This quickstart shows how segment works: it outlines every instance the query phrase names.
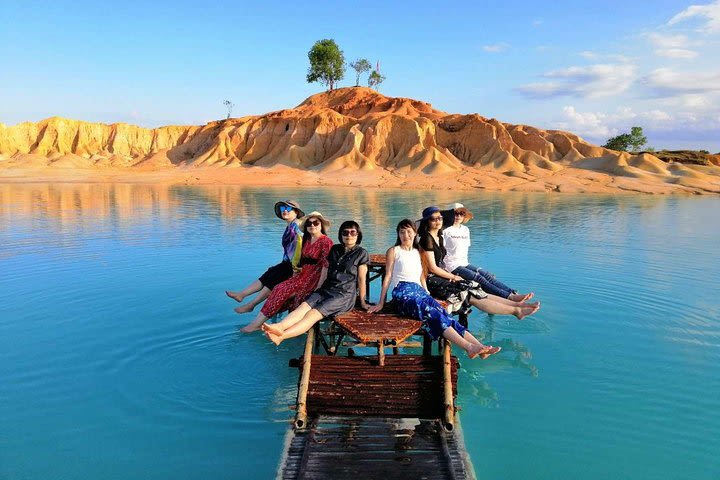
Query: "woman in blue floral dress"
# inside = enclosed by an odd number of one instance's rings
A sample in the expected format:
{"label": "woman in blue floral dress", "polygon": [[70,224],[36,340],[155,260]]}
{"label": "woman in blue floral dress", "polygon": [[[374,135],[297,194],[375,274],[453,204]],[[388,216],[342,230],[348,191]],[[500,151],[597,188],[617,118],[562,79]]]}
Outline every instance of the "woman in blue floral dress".
{"label": "woman in blue floral dress", "polygon": [[423,328],[433,340],[442,337],[464,349],[470,358],[480,357],[484,359],[500,351],[500,347],[486,346],[478,340],[462,325],[448,314],[437,301],[430,296],[425,283],[425,273],[420,254],[414,242],[417,232],[413,221],[406,218],[397,225],[397,243],[386,252],[386,270],[379,302],[376,306],[369,308],[371,312],[379,311],[384,307],[387,291],[391,290],[393,303],[398,314],[421,320],[423,324]]}

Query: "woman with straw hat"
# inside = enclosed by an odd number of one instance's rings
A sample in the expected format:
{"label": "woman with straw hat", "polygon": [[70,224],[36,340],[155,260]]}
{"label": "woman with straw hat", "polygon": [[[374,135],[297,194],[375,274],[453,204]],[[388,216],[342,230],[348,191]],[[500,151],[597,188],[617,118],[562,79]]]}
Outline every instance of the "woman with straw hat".
{"label": "woman with straw hat", "polygon": [[[422,217],[418,231],[420,251],[427,266],[428,275],[427,285],[431,294],[439,297],[443,294],[461,285],[464,279],[460,276],[448,272],[443,267],[447,252],[442,234],[443,218],[440,209],[436,206],[431,206],[423,210]],[[511,300],[487,293],[480,288],[474,288],[469,285],[464,289],[469,292],[468,300],[470,304],[487,313],[513,315],[520,320],[537,312],[540,307],[539,303],[525,303],[521,301]]]}
{"label": "woman with straw hat", "polygon": [[445,270],[466,280],[478,282],[481,288],[486,292],[509,300],[522,302],[533,297],[534,293],[522,294],[511,288],[499,280],[491,273],[469,263],[468,254],[471,243],[469,229],[464,224],[473,219],[473,215],[462,203],[452,203],[447,210],[442,212],[445,220],[449,225],[442,230],[442,235],[447,253],[444,258],[443,266]]}
{"label": "woman with straw hat", "polygon": [[297,308],[316,287],[326,279],[328,264],[327,257],[334,242],[326,234],[326,230],[331,224],[320,212],[314,211],[303,218],[300,223],[303,233],[302,254],[298,265],[300,269],[295,275],[279,284],[272,290],[260,312],[252,322],[240,330],[246,334],[257,330],[267,319],[277,314],[286,307],[290,310]]}
{"label": "woman with straw hat", "polygon": [[260,292],[252,301],[235,309],[236,313],[244,313],[252,311],[254,307],[266,299],[273,288],[293,275],[300,259],[302,247],[302,234],[297,219],[304,216],[304,212],[300,208],[298,202],[293,200],[284,200],[276,203],[274,207],[275,216],[286,221],[287,225],[282,237],[283,259],[280,263],[271,267],[258,279],[244,289],[238,292],[226,291],[227,296],[241,303],[246,298],[256,292]]}
{"label": "woman with straw hat", "polygon": [[305,333],[323,318],[350,311],[359,297],[360,307],[367,310],[369,306],[365,303],[367,267],[369,260],[369,253],[360,246],[362,239],[362,232],[358,223],[349,219],[341,224],[338,235],[340,243],[333,246],[328,257],[329,268],[326,279],[317,290],[307,297],[303,303],[280,322],[273,324],[263,324],[262,328],[269,339],[277,345],[286,340]]}

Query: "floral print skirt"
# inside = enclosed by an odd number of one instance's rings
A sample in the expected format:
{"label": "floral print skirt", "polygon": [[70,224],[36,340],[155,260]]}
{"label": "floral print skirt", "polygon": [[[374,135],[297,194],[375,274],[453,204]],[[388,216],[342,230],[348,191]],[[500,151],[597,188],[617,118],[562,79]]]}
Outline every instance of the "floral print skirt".
{"label": "floral print skirt", "polygon": [[392,297],[397,311],[400,315],[417,319],[423,322],[423,330],[434,340],[438,339],[447,328],[453,328],[462,336],[466,330],[459,322],[449,315],[441,305],[418,283],[400,281],[393,290]]}

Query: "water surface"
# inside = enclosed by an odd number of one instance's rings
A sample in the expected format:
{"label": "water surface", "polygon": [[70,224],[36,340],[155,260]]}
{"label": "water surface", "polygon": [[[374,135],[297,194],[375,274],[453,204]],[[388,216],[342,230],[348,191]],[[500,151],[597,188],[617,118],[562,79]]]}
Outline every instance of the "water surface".
{"label": "water surface", "polygon": [[363,225],[367,250],[382,252],[394,241],[394,225],[404,217],[416,218],[423,206],[461,201],[473,211],[471,258],[517,289],[534,291],[543,304],[539,314],[522,322],[475,312],[470,319],[472,331],[505,350],[486,362],[467,360],[462,354],[458,401],[466,442],[479,478],[532,479],[583,478],[720,479],[720,310],[719,199],[642,196],[621,197],[430,192],[150,186],[117,184],[0,184],[0,479],[265,478],[274,476],[296,391],[297,371],[288,367],[288,359],[301,355],[303,338],[287,341],[278,350],[259,335],[243,336],[236,330],[251,318],[235,315],[223,290],[243,287],[279,258],[282,223],[273,217],[272,207],[277,198],[298,198],[307,211],[319,209],[335,223],[352,217]]}

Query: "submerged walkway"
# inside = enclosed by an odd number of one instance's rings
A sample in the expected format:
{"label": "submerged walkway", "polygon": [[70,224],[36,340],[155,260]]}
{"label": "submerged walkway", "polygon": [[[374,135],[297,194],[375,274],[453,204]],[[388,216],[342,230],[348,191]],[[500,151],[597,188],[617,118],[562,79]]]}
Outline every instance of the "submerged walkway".
{"label": "submerged walkway", "polygon": [[331,416],[322,415],[313,421],[309,430],[302,432],[291,430],[286,438],[286,445],[277,478],[285,480],[304,479],[356,479],[360,478],[393,480],[408,479],[474,479],[475,475],[465,453],[461,434],[456,430],[452,433],[444,431],[439,422],[415,419],[393,419],[373,417]]}

